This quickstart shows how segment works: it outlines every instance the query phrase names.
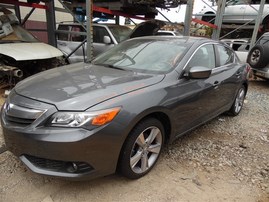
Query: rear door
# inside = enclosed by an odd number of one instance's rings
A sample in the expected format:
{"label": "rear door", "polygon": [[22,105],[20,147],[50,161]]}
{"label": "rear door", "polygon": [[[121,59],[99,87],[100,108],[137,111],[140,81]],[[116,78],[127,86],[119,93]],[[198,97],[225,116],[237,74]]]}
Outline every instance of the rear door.
{"label": "rear door", "polygon": [[186,67],[184,72],[188,72],[191,67],[198,66],[202,66],[211,68],[212,72],[210,77],[205,79],[183,79],[173,91],[179,92],[180,96],[178,96],[180,101],[177,105],[178,107],[174,110],[174,114],[176,126],[176,130],[178,134],[181,134],[189,129],[201,124],[215,117],[229,109],[234,99],[235,93],[238,89],[238,82],[240,82],[240,71],[238,71],[240,65],[235,65],[234,61],[236,58],[234,52],[229,48],[220,44],[213,45],[208,43],[208,45],[204,45],[197,49],[193,56],[191,58]]}
{"label": "rear door", "polygon": [[238,63],[238,59],[235,55],[234,51],[230,49],[230,48],[220,44],[216,45],[215,44],[216,54],[216,68],[213,69],[212,74],[216,75],[217,80],[219,81],[218,88],[220,92],[218,102],[219,108],[226,108],[233,102],[234,98],[235,95],[238,89],[241,79],[243,71],[242,64]]}

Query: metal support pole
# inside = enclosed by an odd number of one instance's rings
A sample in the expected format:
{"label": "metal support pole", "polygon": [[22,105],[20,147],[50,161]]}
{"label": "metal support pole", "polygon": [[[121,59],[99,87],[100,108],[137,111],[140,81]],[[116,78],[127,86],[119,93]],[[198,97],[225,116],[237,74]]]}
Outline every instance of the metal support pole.
{"label": "metal support pole", "polygon": [[25,17],[21,23],[21,25],[24,25],[29,18],[35,10],[35,8],[32,8],[30,11]]}
{"label": "metal support pole", "polygon": [[92,10],[93,0],[86,0],[86,14],[87,20],[86,18],[87,36],[87,43],[86,47],[87,57],[86,62],[88,63],[92,61],[93,57],[93,48],[92,44],[93,40],[92,33],[93,33],[92,20],[93,8]]}
{"label": "metal support pole", "polygon": [[54,1],[50,1],[45,3],[45,5],[49,8],[46,11],[47,26],[48,42],[51,45],[57,47],[56,34],[55,32],[56,28],[55,9],[54,11]]}
{"label": "metal support pole", "polygon": [[20,7],[17,5],[16,4],[14,8],[15,12],[15,13],[19,21],[20,24],[21,22],[21,16]]}
{"label": "metal support pole", "polygon": [[158,13],[169,22],[172,23],[165,15],[158,10]]}
{"label": "metal support pole", "polygon": [[218,6],[216,15],[215,24],[217,27],[217,29],[214,29],[212,36],[212,39],[216,39],[218,40],[220,36],[221,29],[223,17],[225,9],[226,4],[226,0],[221,0],[223,1],[218,1],[217,4]]}
{"label": "metal support pole", "polygon": [[184,24],[184,31],[183,35],[185,36],[189,36],[190,34],[190,28],[192,17],[193,8],[194,0],[188,0],[187,4],[185,17]]}
{"label": "metal support pole", "polygon": [[120,23],[120,18],[121,17],[117,16],[115,18],[115,24],[119,25]]}
{"label": "metal support pole", "polygon": [[256,20],[253,32],[250,44],[250,50],[253,47],[256,41],[257,36],[261,21],[263,13],[264,8],[265,0],[261,0],[260,3],[260,5],[257,17],[256,16]]}

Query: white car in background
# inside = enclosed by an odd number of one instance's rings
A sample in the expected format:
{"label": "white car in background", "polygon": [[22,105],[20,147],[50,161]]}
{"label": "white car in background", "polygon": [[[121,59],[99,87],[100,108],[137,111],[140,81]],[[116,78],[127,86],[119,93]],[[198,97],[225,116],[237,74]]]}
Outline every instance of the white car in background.
{"label": "white car in background", "polygon": [[250,44],[250,39],[246,39],[248,38],[244,39],[224,39],[220,40],[222,41],[229,45],[236,53],[239,58],[242,62],[246,62],[249,50]]}
{"label": "white car in background", "polygon": [[0,79],[6,78],[8,82],[12,82],[12,85],[18,81],[26,77],[47,69],[50,68],[62,65],[64,62],[63,53],[59,50],[52,46],[39,41],[33,35],[18,24],[18,20],[16,16],[10,11],[4,8],[0,7]]}
{"label": "white car in background", "polygon": [[[255,24],[255,20],[257,16],[259,9],[260,5],[260,1],[238,0],[237,1],[233,0],[227,0],[224,14],[223,19],[223,23],[228,24],[244,24],[250,21],[251,21],[250,24]],[[217,10],[217,6],[209,7],[210,6],[205,6],[197,15],[196,17],[204,21],[210,22],[213,23]],[[265,4],[261,21],[264,30],[268,30],[269,28],[269,4]]]}

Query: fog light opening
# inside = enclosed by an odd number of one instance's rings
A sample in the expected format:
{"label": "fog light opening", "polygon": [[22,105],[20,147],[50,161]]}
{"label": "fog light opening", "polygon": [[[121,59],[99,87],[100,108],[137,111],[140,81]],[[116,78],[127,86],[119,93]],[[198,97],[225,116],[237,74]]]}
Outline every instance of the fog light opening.
{"label": "fog light opening", "polygon": [[74,173],[78,171],[78,165],[76,163],[72,162],[69,162],[71,163],[67,163],[69,164],[67,168],[67,171],[71,173]]}

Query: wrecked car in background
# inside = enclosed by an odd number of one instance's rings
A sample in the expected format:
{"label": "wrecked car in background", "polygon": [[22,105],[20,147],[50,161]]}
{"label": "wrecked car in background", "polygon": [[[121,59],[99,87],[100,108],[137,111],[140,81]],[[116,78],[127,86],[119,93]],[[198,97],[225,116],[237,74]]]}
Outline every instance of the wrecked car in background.
{"label": "wrecked car in background", "polygon": [[47,69],[48,67],[51,68],[58,66],[64,63],[63,55],[61,51],[54,47],[39,41],[29,32],[19,25],[19,22],[16,16],[10,11],[4,8],[0,8],[0,78],[7,78],[10,85],[15,83],[20,80],[34,74]]}

